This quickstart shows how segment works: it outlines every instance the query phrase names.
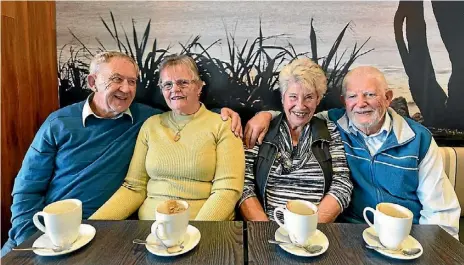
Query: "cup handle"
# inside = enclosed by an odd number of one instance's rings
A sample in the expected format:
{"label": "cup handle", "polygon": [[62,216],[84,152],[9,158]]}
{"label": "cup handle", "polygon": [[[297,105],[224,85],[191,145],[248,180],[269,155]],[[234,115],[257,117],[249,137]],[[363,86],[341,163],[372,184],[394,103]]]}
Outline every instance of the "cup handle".
{"label": "cup handle", "polygon": [[370,207],[366,207],[363,211],[363,216],[367,224],[372,227],[373,226],[374,226],[369,220],[367,217],[367,212],[369,211],[373,213],[375,219],[375,214],[376,210],[374,210],[374,209]]}
{"label": "cup handle", "polygon": [[[158,233],[158,229],[161,225],[161,229],[165,230],[164,221],[162,221],[156,220],[154,224],[152,226],[152,233],[154,230],[154,234],[157,239],[162,240],[166,240],[166,238],[162,239],[159,235]],[[162,233],[165,234],[167,233]]]}
{"label": "cup handle", "polygon": [[278,207],[274,209],[274,219],[279,226],[285,228],[284,222],[283,224],[280,220],[279,222],[279,219],[277,217],[277,212],[280,211],[281,211],[283,214],[285,209]]}
{"label": "cup handle", "polygon": [[38,217],[41,216],[45,218],[45,213],[41,211],[42,212],[38,212],[34,214],[33,218],[33,222],[36,227],[41,231],[45,233],[46,233],[46,229],[45,227],[40,221]]}

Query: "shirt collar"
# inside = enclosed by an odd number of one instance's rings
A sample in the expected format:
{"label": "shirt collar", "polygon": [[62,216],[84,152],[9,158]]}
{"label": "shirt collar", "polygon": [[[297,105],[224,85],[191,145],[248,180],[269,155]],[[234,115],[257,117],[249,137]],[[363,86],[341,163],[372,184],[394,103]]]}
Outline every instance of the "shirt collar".
{"label": "shirt collar", "polygon": [[[90,105],[90,101],[93,99],[94,93],[91,93],[87,98],[87,99],[83,107],[82,116],[82,120],[84,128],[85,126],[85,122],[87,118],[88,117],[92,115],[97,118],[100,119],[106,119],[108,118],[101,117],[95,114],[91,108]],[[130,108],[127,108],[125,111],[109,119],[117,119],[121,117],[125,114],[129,116],[131,119],[132,124],[133,122],[133,117],[131,113]]]}
{"label": "shirt collar", "polygon": [[375,137],[385,133],[387,136],[391,129],[391,126],[392,120],[389,113],[388,114],[388,110],[385,114],[385,120],[382,126],[378,132],[369,136],[367,135],[356,127],[349,118],[348,120],[349,120],[348,125],[350,132],[356,135],[357,134],[359,134],[365,138],[368,137]]}

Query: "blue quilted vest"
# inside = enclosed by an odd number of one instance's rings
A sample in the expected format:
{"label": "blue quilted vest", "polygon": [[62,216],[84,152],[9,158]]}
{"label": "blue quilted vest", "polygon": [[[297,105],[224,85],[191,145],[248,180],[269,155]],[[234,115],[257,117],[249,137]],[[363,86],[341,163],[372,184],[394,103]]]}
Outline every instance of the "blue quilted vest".
{"label": "blue quilted vest", "polygon": [[422,206],[416,193],[419,184],[418,173],[419,166],[428,151],[432,138],[431,133],[417,122],[403,118],[389,108],[389,112],[392,117],[392,128],[389,133],[386,140],[377,153],[372,156],[362,138],[352,133],[348,128],[348,119],[343,109],[333,109],[328,112],[329,119],[337,124],[344,146],[348,163],[352,176],[354,188],[350,207],[343,212],[342,220],[357,223],[364,222],[363,211],[365,207],[374,207],[381,202],[389,202],[398,204],[408,208],[414,213],[413,223],[418,223]]}

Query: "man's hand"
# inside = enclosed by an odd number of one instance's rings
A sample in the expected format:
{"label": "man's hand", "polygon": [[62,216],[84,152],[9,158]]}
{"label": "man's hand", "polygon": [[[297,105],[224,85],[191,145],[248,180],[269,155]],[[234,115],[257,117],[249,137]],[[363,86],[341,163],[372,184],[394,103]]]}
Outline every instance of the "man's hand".
{"label": "man's hand", "polygon": [[243,133],[240,116],[235,112],[229,108],[224,107],[224,108],[221,109],[221,117],[223,121],[224,121],[228,120],[229,116],[231,119],[231,129],[234,134],[238,137],[243,138]]}
{"label": "man's hand", "polygon": [[248,149],[253,148],[257,142],[261,144],[269,128],[269,125],[272,119],[272,115],[268,112],[263,111],[257,114],[251,119],[247,122],[245,129],[245,144]]}

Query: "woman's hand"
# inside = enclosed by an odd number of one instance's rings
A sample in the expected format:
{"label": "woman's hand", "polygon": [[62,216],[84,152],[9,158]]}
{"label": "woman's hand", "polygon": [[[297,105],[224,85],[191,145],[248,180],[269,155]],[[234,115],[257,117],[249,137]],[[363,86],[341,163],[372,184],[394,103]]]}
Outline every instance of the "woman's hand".
{"label": "woman's hand", "polygon": [[227,121],[230,116],[231,120],[231,129],[234,134],[238,137],[243,138],[243,133],[240,116],[236,112],[229,108],[224,107],[224,108],[221,109],[221,117],[223,121]]}
{"label": "woman's hand", "polygon": [[323,198],[321,202],[318,207],[318,222],[321,223],[330,223],[335,221],[337,217],[341,212],[341,208],[339,203],[338,202],[332,195],[328,194],[323,197]]}

